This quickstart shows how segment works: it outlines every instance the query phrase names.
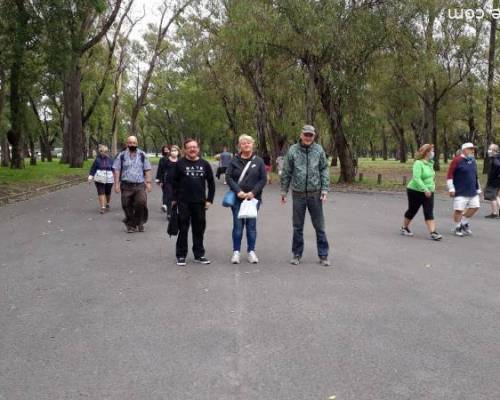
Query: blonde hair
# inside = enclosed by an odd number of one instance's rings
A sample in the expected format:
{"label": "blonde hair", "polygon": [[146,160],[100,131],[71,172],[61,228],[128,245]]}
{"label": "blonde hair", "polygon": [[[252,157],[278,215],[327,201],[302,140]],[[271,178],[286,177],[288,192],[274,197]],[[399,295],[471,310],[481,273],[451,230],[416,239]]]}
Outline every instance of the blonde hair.
{"label": "blonde hair", "polygon": [[98,147],[99,154],[100,153],[106,153],[110,150],[109,149],[106,145],[100,144]]}
{"label": "blonde hair", "polygon": [[424,159],[427,154],[434,149],[434,145],[430,144],[425,144],[420,147],[415,156],[415,159],[418,160]]}
{"label": "blonde hair", "polygon": [[245,140],[252,142],[250,143],[255,143],[255,141],[253,137],[249,135],[245,134],[243,134],[239,136],[238,143],[240,143]]}
{"label": "blonde hair", "polygon": [[180,155],[181,151],[180,148],[176,145],[172,145],[170,148],[170,151],[175,150],[177,150]]}

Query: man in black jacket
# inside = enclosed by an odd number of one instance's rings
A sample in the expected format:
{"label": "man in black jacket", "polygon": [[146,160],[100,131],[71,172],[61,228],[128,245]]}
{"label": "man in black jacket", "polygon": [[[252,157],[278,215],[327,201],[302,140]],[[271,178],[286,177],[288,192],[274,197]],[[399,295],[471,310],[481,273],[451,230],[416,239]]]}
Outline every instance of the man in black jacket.
{"label": "man in black jacket", "polygon": [[[184,144],[185,157],[177,162],[174,174],[173,185],[173,196],[174,200],[171,205],[177,205],[179,221],[179,232],[176,245],[176,249],[177,265],[183,266],[186,265],[186,258],[188,251],[188,233],[190,225],[192,229],[193,246],[192,248],[196,262],[203,264],[209,264],[210,262],[205,256],[205,251],[203,243],[206,224],[206,211],[213,202],[215,191],[215,183],[212,169],[210,164],[205,160],[199,157],[200,150],[198,142],[194,139],[187,139]],[[208,186],[208,196],[207,193],[207,184]]]}

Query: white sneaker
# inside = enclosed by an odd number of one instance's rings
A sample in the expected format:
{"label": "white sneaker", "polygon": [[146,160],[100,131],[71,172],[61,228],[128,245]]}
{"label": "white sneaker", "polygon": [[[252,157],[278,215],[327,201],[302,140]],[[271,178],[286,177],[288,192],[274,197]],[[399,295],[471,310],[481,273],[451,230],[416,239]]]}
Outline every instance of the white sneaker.
{"label": "white sneaker", "polygon": [[240,264],[240,252],[238,251],[234,251],[232,256],[231,259],[231,263],[234,264]]}
{"label": "white sneaker", "polygon": [[248,262],[254,264],[258,263],[259,261],[259,260],[255,252],[254,251],[250,251],[248,254]]}
{"label": "white sneaker", "polygon": [[167,212],[167,206],[166,205],[162,205],[161,208],[163,212]]}

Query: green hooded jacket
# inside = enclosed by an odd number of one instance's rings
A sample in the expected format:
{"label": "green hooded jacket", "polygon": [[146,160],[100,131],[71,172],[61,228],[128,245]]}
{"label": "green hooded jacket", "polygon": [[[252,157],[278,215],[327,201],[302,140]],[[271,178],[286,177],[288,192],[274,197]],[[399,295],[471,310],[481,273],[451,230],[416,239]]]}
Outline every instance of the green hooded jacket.
{"label": "green hooded jacket", "polygon": [[320,191],[324,193],[328,192],[330,183],[329,168],[326,155],[321,145],[314,143],[309,146],[303,146],[300,142],[291,146],[286,155],[284,161],[281,179],[281,194],[286,195],[291,185],[292,191],[299,192],[309,192]]}

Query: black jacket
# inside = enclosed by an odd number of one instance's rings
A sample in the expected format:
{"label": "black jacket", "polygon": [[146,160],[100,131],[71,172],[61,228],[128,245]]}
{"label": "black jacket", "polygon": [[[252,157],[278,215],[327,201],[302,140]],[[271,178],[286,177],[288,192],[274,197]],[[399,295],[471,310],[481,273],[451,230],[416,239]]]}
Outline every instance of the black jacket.
{"label": "black jacket", "polygon": [[173,178],[177,162],[173,162],[167,157],[162,157],[159,162],[158,168],[157,170],[156,179],[165,184],[173,184]]}
{"label": "black jacket", "polygon": [[500,188],[500,155],[496,155],[496,156],[490,158],[490,164],[488,176],[487,186],[498,188]]}
{"label": "black jacket", "polygon": [[[233,157],[226,172],[226,179],[229,186],[236,194],[241,191],[246,192],[252,192],[257,199],[261,200],[263,189],[267,181],[265,166],[263,159],[255,155],[249,161],[242,159],[240,154]],[[247,171],[243,180],[240,184],[237,183],[247,162],[251,162],[251,164]]]}

